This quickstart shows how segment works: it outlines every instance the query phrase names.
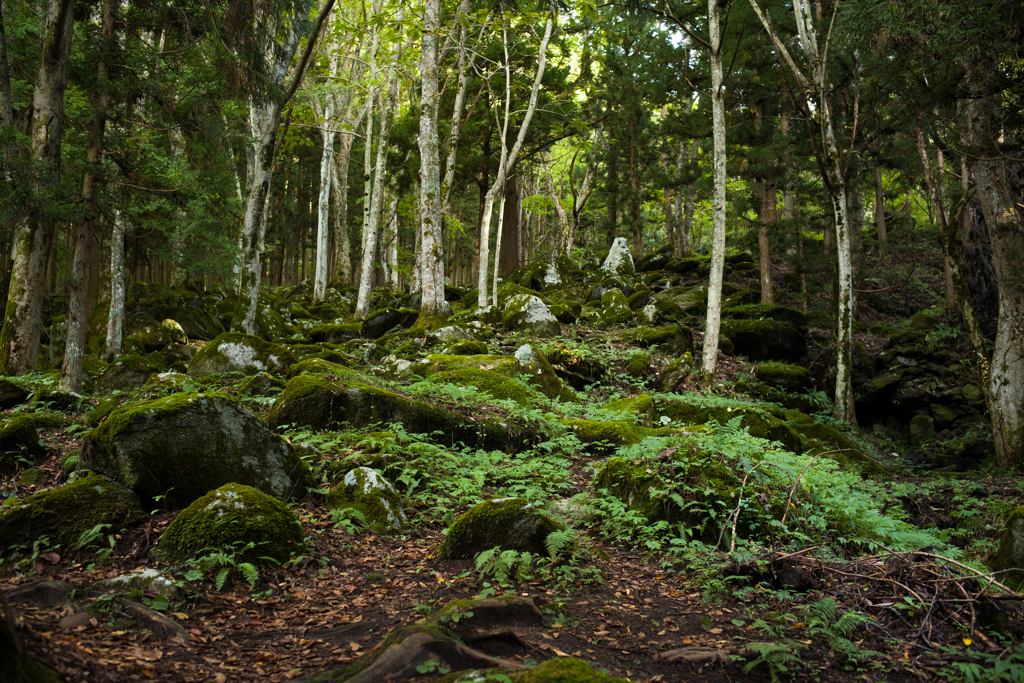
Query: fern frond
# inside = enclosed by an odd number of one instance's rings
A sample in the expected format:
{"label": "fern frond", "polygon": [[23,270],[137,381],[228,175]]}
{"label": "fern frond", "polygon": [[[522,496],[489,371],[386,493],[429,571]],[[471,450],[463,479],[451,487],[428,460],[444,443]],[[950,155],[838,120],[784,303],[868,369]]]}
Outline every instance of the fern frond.
{"label": "fern frond", "polygon": [[820,600],[810,605],[809,609],[812,614],[817,617],[826,625],[831,625],[836,620],[837,604],[835,599],[830,597],[825,597]]}
{"label": "fern frond", "polygon": [[253,587],[258,582],[258,571],[254,565],[247,562],[245,562],[238,565],[239,570],[241,571],[246,581]]}
{"label": "fern frond", "polygon": [[486,566],[491,563],[491,562],[500,551],[500,546],[497,546],[491,549],[483,551],[477,555],[475,563],[477,571],[483,571]]}
{"label": "fern frond", "polygon": [[551,558],[557,558],[564,550],[573,546],[576,540],[576,533],[570,529],[552,531],[545,539],[545,546],[548,553]]}
{"label": "fern frond", "polygon": [[218,592],[222,589],[228,578],[230,573],[231,569],[230,567],[223,567],[218,573],[215,580],[215,588]]}

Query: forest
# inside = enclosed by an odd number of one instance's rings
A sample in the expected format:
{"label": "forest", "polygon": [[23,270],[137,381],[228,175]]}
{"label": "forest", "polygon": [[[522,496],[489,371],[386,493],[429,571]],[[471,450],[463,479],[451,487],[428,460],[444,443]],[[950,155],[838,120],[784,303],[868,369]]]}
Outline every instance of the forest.
{"label": "forest", "polygon": [[464,0],[212,0],[0,0],[0,408],[0,679],[6,681],[217,680],[560,682],[791,680],[1008,682],[1024,680],[1024,134],[1024,11],[1015,0],[641,0],[537,4]]}

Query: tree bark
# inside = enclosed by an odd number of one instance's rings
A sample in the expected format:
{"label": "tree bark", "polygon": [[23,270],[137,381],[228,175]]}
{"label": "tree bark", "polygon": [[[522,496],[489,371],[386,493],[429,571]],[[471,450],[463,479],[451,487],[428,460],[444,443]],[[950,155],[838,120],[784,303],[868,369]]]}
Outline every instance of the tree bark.
{"label": "tree bark", "polygon": [[[936,221],[942,235],[946,233],[947,223],[943,201],[932,170],[923,129],[923,118],[919,112],[915,118],[915,141],[918,154],[921,161],[924,175],[925,184],[928,191]],[[948,256],[944,253],[943,259],[945,286],[945,301],[947,313],[952,313],[955,309],[954,287],[952,265]]]}
{"label": "tree bark", "polygon": [[[1024,261],[1024,217],[1016,203],[1008,181],[1005,158],[999,148],[999,140],[1002,134],[999,107],[1000,97],[987,92],[979,92],[966,104],[968,123],[964,139],[975,160],[972,171],[976,191],[992,243],[994,264],[999,290],[999,310],[997,331],[991,363],[987,368],[982,358],[982,375],[988,375],[989,406],[991,412],[996,466],[1003,469],[1020,468],[1024,463],[1024,276],[1021,272],[1021,265]],[[994,65],[974,65],[971,70],[972,86],[982,89],[989,79],[983,72],[986,66],[995,72]]]}
{"label": "tree bark", "polygon": [[89,319],[88,300],[90,275],[99,210],[97,191],[108,102],[107,86],[109,78],[108,51],[112,44],[115,14],[114,0],[104,0],[102,11],[101,50],[97,68],[96,86],[92,100],[92,118],[89,132],[86,162],[87,168],[83,183],[82,198],[87,212],[79,223],[72,267],[72,284],[67,325],[67,338],[59,385],[63,391],[80,392],[82,387],[85,348]]}
{"label": "tree bark", "polygon": [[43,45],[33,99],[33,113],[30,130],[32,160],[42,174],[36,182],[36,205],[32,207],[29,218],[17,231],[17,255],[14,262],[3,327],[0,337],[0,374],[19,375],[36,370],[41,329],[42,298],[45,288],[56,219],[39,202],[45,201],[44,195],[59,182],[66,74],[73,34],[73,2],[69,0],[48,0]]}
{"label": "tree bark", "polygon": [[499,265],[496,271],[503,275],[510,274],[520,266],[522,256],[521,208],[517,174],[513,171],[507,179],[503,193],[503,216],[501,220],[502,226],[500,230],[501,236],[499,251]]}
{"label": "tree bark", "polygon": [[713,143],[714,147],[713,170],[713,228],[711,270],[708,291],[708,301],[701,367],[703,384],[709,387],[713,384],[716,368],[720,329],[722,290],[725,252],[726,208],[726,127],[723,83],[722,42],[722,31],[719,18],[719,0],[708,0],[709,36],[712,80]]}
{"label": "tree bark", "polygon": [[[313,291],[313,303],[323,302],[326,292],[330,257],[329,240],[329,224],[330,204],[334,163],[334,152],[335,136],[334,125],[335,97],[329,93],[323,112],[323,121],[321,125],[321,134],[323,145],[320,170],[320,184],[317,208],[316,258]],[[335,77],[338,66],[338,53],[339,45],[337,39],[333,45],[332,52],[329,58],[328,72],[330,77]]]}
{"label": "tree bark", "polygon": [[875,151],[879,158],[876,162],[874,171],[875,173],[875,220],[878,233],[878,237],[879,245],[884,249],[887,243],[887,235],[886,214],[884,196],[883,175],[880,157],[880,132],[875,137]]}
{"label": "tree bark", "polygon": [[121,354],[122,342],[123,315],[125,295],[125,233],[127,229],[125,216],[119,211],[115,212],[115,222],[112,230],[110,246],[110,301],[108,317],[106,343],[102,359],[106,362],[111,362]]}

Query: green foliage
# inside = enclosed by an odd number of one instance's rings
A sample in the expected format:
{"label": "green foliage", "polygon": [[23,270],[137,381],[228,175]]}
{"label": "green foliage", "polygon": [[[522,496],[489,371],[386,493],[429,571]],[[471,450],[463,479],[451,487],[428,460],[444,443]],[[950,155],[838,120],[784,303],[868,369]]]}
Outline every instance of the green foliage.
{"label": "green foliage", "polygon": [[946,667],[940,669],[939,673],[955,683],[1009,683],[1024,680],[1024,644],[1018,644],[997,654],[974,650],[963,651],[948,647],[941,648],[941,651],[952,659],[960,660],[966,657],[966,661],[953,661]]}
{"label": "green foliage", "polygon": [[793,648],[786,644],[752,643],[746,647],[758,656],[745,664],[744,675],[749,675],[754,668],[762,665],[768,670],[773,683],[782,680],[781,675],[786,674],[787,679],[792,667],[801,665],[802,661]]}
{"label": "green foliage", "polygon": [[[183,573],[185,581],[212,580],[215,590],[220,591],[232,576],[240,576],[253,588],[259,579],[259,572],[255,565],[250,562],[241,561],[241,557],[250,551],[256,548],[256,544],[251,542],[246,544],[238,542],[224,546],[220,549],[192,559],[186,562],[186,566],[190,565],[194,568]],[[273,561],[272,558],[260,557],[264,561]]]}
{"label": "green foliage", "polygon": [[500,584],[508,584],[510,577],[515,581],[529,580],[533,577],[532,570],[535,556],[528,552],[521,552],[513,550],[501,550],[500,545],[479,554],[475,561],[476,568],[480,574],[481,579],[491,576]]}

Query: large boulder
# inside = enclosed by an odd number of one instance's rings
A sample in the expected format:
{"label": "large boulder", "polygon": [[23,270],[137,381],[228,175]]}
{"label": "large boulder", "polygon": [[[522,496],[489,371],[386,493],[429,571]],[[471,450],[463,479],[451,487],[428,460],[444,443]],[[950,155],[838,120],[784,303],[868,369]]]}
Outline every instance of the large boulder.
{"label": "large boulder", "polygon": [[111,412],[101,425],[83,437],[82,456],[92,469],[105,473],[129,487],[148,501],[164,495],[163,505],[173,508],[183,507],[220,485],[233,482],[248,485],[281,499],[304,494],[306,486],[312,484],[308,470],[288,442],[268,429],[260,419],[231,396],[219,393],[206,394],[190,392],[127,405]]}
{"label": "large boulder", "polygon": [[8,469],[17,463],[32,462],[46,450],[40,443],[36,422],[31,415],[16,415],[3,424],[0,428],[0,467]]}
{"label": "large boulder", "polygon": [[227,333],[221,335],[195,355],[187,370],[190,377],[198,377],[235,371],[250,375],[260,372],[283,375],[296,360],[293,354],[282,346],[265,341],[259,337],[235,333]]}
{"label": "large boulder", "polygon": [[327,507],[331,509],[354,509],[362,513],[368,526],[378,533],[399,533],[407,523],[407,519],[402,509],[401,499],[393,485],[376,471],[367,467],[359,467],[348,472],[341,483],[335,487],[327,497]]}
{"label": "large boulder", "polygon": [[138,312],[126,315],[124,319],[123,336],[128,337],[133,337],[141,342],[146,351],[155,351],[174,341],[163,327],[160,321],[148,313]]}
{"label": "large boulder", "polygon": [[806,353],[807,347],[805,335],[788,324],[768,319],[723,319],[721,325],[721,333],[730,339],[734,346],[735,354],[745,356],[752,361],[773,360],[796,361]]}
{"label": "large boulder", "polygon": [[19,385],[6,378],[0,378],[0,410],[6,410],[20,404],[25,402],[28,397],[30,392]]}
{"label": "large boulder", "polygon": [[1015,509],[1010,515],[1000,536],[1000,543],[998,549],[990,555],[987,561],[992,570],[1007,573],[998,575],[999,580],[1015,590],[1019,590],[1024,587],[1024,505]]}
{"label": "large boulder", "polygon": [[561,324],[539,297],[529,294],[518,294],[510,297],[505,306],[502,322],[506,329],[516,331],[527,331],[537,337],[557,337],[561,332]]}
{"label": "large boulder", "polygon": [[386,308],[369,314],[362,324],[361,334],[364,338],[376,340],[388,333],[396,327],[408,328],[415,322],[418,316],[418,311],[410,308]]}
{"label": "large boulder", "polygon": [[543,511],[531,504],[524,498],[499,498],[482,502],[457,518],[448,531],[438,551],[438,556],[443,559],[470,559],[485,550],[500,547],[504,550],[523,551],[546,556],[545,541],[550,534],[565,528]]}
{"label": "large boulder", "polygon": [[178,515],[161,537],[158,547],[161,555],[173,563],[228,549],[234,551],[236,564],[246,562],[259,566],[279,566],[303,549],[303,531],[297,516],[277,499],[251,487],[235,483],[228,483],[198,498]]}
{"label": "large boulder", "polygon": [[95,392],[101,394],[111,393],[115,391],[129,391],[143,387],[149,378],[161,370],[145,357],[137,354],[127,354],[119,357],[108,365],[97,382]]}
{"label": "large boulder", "polygon": [[413,366],[414,372],[428,378],[437,373],[459,371],[466,369],[491,371],[510,379],[515,379],[523,376],[544,395],[548,398],[563,401],[577,401],[578,397],[567,387],[540,350],[531,345],[522,345],[515,353],[513,357],[490,355],[431,355]]}
{"label": "large boulder", "polygon": [[211,341],[226,331],[220,320],[202,308],[195,306],[155,306],[148,311],[154,318],[165,321],[169,319],[176,322],[188,339],[193,340]]}
{"label": "large boulder", "polygon": [[339,378],[332,380],[313,375],[305,374],[292,378],[274,404],[267,418],[268,423],[273,429],[286,424],[305,426],[317,429],[341,426],[363,427],[379,423],[401,423],[409,433],[429,434],[439,431],[447,442],[460,441],[469,444],[481,443],[496,448],[506,448],[512,445],[519,445],[528,440],[522,433],[495,419],[479,418],[475,421],[449,410],[359,381]]}
{"label": "large boulder", "polygon": [[63,487],[42,492],[12,506],[0,506],[0,547],[10,549],[18,545],[28,545],[44,537],[53,545],[58,544],[65,548],[75,547],[85,534],[101,524],[109,525],[108,533],[117,533],[123,528],[132,526],[147,518],[135,493],[118,483],[98,474],[91,474]]}
{"label": "large boulder", "polygon": [[632,255],[625,238],[620,237],[615,239],[605,260],[600,267],[602,272],[607,275],[633,275],[635,272],[635,267]]}
{"label": "large boulder", "polygon": [[805,391],[811,388],[813,383],[809,373],[806,369],[800,366],[777,362],[758,362],[754,368],[754,376],[762,382],[774,387],[793,392]]}

